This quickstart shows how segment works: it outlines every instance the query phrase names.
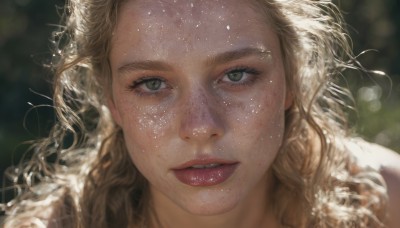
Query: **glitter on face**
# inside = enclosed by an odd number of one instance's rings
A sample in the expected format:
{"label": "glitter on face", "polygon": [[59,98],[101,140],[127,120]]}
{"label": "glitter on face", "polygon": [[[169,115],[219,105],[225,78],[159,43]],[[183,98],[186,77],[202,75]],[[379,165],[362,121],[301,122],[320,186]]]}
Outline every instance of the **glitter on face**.
{"label": "glitter on face", "polygon": [[[156,190],[152,194],[163,193],[175,204],[192,213],[220,213],[231,208],[243,199],[262,178],[273,160],[280,146],[284,128],[284,113],[283,108],[285,85],[278,41],[271,28],[263,23],[264,29],[252,29],[258,21],[257,15],[240,0],[235,1],[228,5],[216,7],[216,1],[195,1],[177,1],[173,4],[162,6],[155,2],[143,0],[129,1],[121,10],[110,56],[110,61],[113,72],[113,97],[116,104],[113,111],[114,118],[123,130],[127,149],[137,167]],[[214,157],[239,161],[241,168],[223,185],[191,192],[182,190],[178,181],[173,175],[169,175],[171,168],[193,159],[198,155]],[[151,75],[160,76],[169,87],[156,95],[139,95],[125,89],[133,81]],[[159,61],[171,66],[171,70],[149,70],[145,72],[134,70],[122,77],[117,77],[118,67],[128,62],[142,60]],[[241,86],[232,86],[218,79],[226,78],[224,73],[243,66],[257,69],[257,79]],[[247,47],[259,49],[261,54],[251,55],[226,62],[211,61],[224,54],[237,51]],[[203,137],[213,131],[218,132],[210,137]],[[139,9],[137,2],[143,3]],[[220,178],[216,172],[215,178]]]}

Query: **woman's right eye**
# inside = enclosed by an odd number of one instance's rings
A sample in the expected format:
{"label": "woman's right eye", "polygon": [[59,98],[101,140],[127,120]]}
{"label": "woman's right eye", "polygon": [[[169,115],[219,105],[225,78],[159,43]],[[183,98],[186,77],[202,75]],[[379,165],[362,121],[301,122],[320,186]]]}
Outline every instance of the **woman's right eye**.
{"label": "woman's right eye", "polygon": [[165,81],[162,79],[154,77],[151,77],[147,78],[142,78],[137,80],[132,83],[129,88],[137,92],[142,95],[144,94],[148,94],[150,95],[155,94],[159,92],[167,87]]}

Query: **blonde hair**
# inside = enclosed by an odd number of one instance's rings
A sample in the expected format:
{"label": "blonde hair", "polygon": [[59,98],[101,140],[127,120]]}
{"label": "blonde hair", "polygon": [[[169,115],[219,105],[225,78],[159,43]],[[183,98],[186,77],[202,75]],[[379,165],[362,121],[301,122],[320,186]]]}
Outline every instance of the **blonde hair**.
{"label": "blonde hair", "polygon": [[[29,220],[38,226],[50,224],[66,227],[105,227],[148,226],[151,212],[147,181],[137,170],[128,155],[121,130],[115,125],[105,104],[111,75],[108,58],[113,30],[117,21],[118,8],[123,4],[123,0],[70,0],[67,4],[64,21],[66,26],[54,36],[56,45],[54,63],[55,74],[54,83],[54,106],[58,119],[49,136],[34,145],[32,159],[15,168],[10,168],[6,173],[14,181],[14,188],[21,193],[5,207],[9,217],[6,223],[7,227],[17,227]],[[357,166],[356,162],[339,139],[349,135],[345,111],[351,94],[336,84],[344,69],[353,67],[353,58],[340,13],[334,4],[327,0],[256,0],[257,7],[274,26],[280,41],[288,87],[294,99],[293,105],[286,113],[286,127],[284,141],[272,168],[277,182],[274,191],[274,207],[281,224],[294,227],[383,227],[386,215],[386,188],[382,177],[374,170]],[[50,219],[41,217],[40,211],[47,206],[55,208]],[[46,159],[56,156],[55,161],[50,163]]]}

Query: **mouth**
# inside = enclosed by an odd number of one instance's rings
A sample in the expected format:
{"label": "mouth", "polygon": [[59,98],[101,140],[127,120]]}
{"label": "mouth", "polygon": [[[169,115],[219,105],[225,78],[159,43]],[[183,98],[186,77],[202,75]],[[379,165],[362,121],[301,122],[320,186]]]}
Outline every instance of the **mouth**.
{"label": "mouth", "polygon": [[237,167],[239,163],[238,162],[217,160],[192,160],[176,168],[172,169],[175,176],[178,180],[184,184],[195,187],[203,187],[217,185],[222,183],[226,181],[233,174]]}
{"label": "mouth", "polygon": [[199,169],[210,168],[214,168],[222,165],[223,164],[213,163],[212,164],[200,165],[194,165],[190,167],[187,168],[191,169]]}

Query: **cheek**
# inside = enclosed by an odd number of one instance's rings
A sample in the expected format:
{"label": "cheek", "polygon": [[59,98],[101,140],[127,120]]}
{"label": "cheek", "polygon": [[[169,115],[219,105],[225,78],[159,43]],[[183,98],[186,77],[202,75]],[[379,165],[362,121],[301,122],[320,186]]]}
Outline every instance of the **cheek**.
{"label": "cheek", "polygon": [[228,114],[234,130],[239,130],[246,131],[246,135],[258,134],[258,139],[263,139],[267,137],[271,138],[280,137],[284,128],[284,90],[271,91],[270,92],[260,91],[245,99],[236,103],[231,103],[234,105],[227,105],[225,112]]}
{"label": "cheek", "polygon": [[171,129],[171,121],[176,116],[172,113],[156,112],[152,111],[148,112],[135,109],[137,110],[131,110],[130,114],[124,118],[126,124],[123,126],[124,136],[128,152],[133,162],[140,172],[151,182],[156,182],[163,178],[162,177],[153,173],[159,173],[162,168],[159,164],[168,164],[169,156],[165,151],[171,141],[168,139]]}
{"label": "cheek", "polygon": [[166,139],[170,134],[168,133],[172,131],[172,121],[176,115],[175,113],[166,111],[165,107],[161,106],[143,107],[138,107],[130,106],[132,107],[127,107],[123,110],[122,121],[122,127],[127,148],[134,160],[142,154],[148,157],[148,154],[156,154],[167,144]]}
{"label": "cheek", "polygon": [[231,124],[233,137],[241,151],[245,151],[244,153],[253,163],[261,167],[265,167],[273,160],[280,148],[282,143],[284,132],[284,118],[285,114],[284,103],[284,90],[277,89],[276,91],[265,92],[264,90],[229,108],[231,110],[226,110],[227,116]]}

